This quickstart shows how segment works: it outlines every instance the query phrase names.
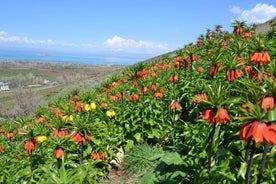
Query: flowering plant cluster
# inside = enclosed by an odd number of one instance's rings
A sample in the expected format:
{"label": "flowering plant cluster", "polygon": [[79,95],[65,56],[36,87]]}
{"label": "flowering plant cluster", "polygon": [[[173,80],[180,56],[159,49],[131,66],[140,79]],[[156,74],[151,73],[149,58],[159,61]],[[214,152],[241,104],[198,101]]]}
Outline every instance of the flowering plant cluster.
{"label": "flowering plant cluster", "polygon": [[233,33],[223,31],[222,26],[218,25],[213,31],[208,29],[205,35],[201,35],[196,42],[188,45],[172,54],[166,54],[155,59],[150,62],[142,62],[124,69],[121,73],[117,73],[92,90],[87,91],[75,90],[49,103],[48,107],[42,107],[37,109],[33,117],[19,117],[14,120],[0,120],[0,181],[4,183],[21,183],[33,181],[43,183],[97,183],[101,179],[106,177],[106,173],[113,167],[112,160],[116,159],[119,148],[123,148],[127,152],[135,145],[146,143],[169,150],[167,154],[162,154],[149,160],[159,160],[159,164],[153,172],[145,174],[141,181],[143,183],[163,182],[182,183],[207,183],[228,183],[275,182],[274,156],[276,152],[275,146],[276,140],[276,109],[275,105],[276,91],[276,37],[273,31],[263,35],[255,34],[253,27],[246,26],[243,22],[235,21],[233,25]]}

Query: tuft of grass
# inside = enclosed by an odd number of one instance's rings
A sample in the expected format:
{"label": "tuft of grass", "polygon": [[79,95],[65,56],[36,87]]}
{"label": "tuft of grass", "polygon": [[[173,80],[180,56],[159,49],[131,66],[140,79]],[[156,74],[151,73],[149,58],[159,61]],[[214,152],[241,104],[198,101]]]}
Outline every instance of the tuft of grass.
{"label": "tuft of grass", "polygon": [[140,145],[135,145],[128,153],[127,152],[123,161],[123,165],[128,175],[137,175],[141,176],[148,172],[152,170],[156,167],[157,163],[158,160],[153,158],[156,158],[165,153],[162,149],[163,148],[155,147],[151,146],[147,144],[144,144]]}

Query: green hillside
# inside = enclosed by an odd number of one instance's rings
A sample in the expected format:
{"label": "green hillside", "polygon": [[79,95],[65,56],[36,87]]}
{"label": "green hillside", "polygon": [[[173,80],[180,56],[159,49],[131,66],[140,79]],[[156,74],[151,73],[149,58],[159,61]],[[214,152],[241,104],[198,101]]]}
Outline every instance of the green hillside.
{"label": "green hillside", "polygon": [[[257,34],[253,26],[247,26],[244,22],[236,21],[232,24],[233,32],[223,31],[222,26],[216,26],[200,36],[194,43],[189,44],[178,50],[126,68],[120,72],[115,73],[105,81],[91,90],[74,89],[67,94],[49,102],[48,106],[38,108],[32,117],[19,117],[13,120],[1,120],[0,125],[0,183],[159,183],[193,183],[197,184],[212,183],[230,184],[235,183],[275,183],[276,122],[276,108],[275,104],[276,92],[276,39],[273,27],[267,33]],[[122,175],[116,175],[117,170]]]}

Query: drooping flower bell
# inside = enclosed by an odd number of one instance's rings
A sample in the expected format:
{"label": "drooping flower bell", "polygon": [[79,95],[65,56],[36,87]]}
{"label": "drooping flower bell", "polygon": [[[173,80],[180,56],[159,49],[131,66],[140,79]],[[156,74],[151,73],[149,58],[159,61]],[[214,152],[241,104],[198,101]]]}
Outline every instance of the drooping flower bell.
{"label": "drooping flower bell", "polygon": [[204,119],[209,123],[214,124],[219,122],[225,124],[230,120],[230,118],[228,114],[228,111],[226,109],[222,108],[218,109],[219,110],[215,109],[207,109],[202,113],[204,114],[200,115],[200,118]]}
{"label": "drooping flower bell", "polygon": [[253,52],[255,53],[251,54],[249,60],[250,58],[250,61],[256,64],[264,64],[272,61],[271,60],[269,53],[268,55],[268,52]]}

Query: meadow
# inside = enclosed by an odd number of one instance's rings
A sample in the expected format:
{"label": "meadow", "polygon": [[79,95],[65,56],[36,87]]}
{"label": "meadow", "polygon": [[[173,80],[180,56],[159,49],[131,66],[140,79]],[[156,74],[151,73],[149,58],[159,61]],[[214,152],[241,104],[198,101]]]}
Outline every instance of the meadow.
{"label": "meadow", "polygon": [[12,120],[4,119],[0,120],[0,183],[143,183],[189,183],[200,184],[209,183],[220,184],[260,183],[267,184],[276,182],[275,156],[276,152],[276,108],[275,104],[276,92],[276,39],[275,22],[270,22],[270,31],[260,34],[255,32],[255,27],[246,25],[245,22],[236,21],[232,23],[233,32],[223,31],[222,25],[215,25],[214,29],[207,29],[195,42],[186,45],[172,54],[165,54],[146,62],[141,62],[114,73],[92,89],[75,88],[63,95],[48,102],[47,106],[37,108],[32,116],[23,117],[19,116]]}

